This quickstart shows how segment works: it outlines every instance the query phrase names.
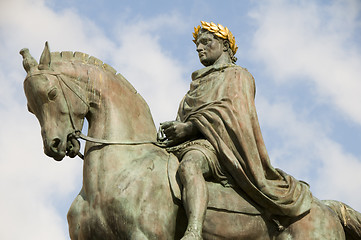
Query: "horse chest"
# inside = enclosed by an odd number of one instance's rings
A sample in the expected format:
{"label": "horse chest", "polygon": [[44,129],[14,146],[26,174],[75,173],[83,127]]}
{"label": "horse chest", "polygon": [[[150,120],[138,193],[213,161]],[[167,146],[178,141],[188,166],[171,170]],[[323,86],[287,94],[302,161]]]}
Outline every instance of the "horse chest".
{"label": "horse chest", "polygon": [[145,154],[140,151],[135,151],[130,155],[129,151],[122,155],[120,151],[116,155],[107,150],[105,154],[97,152],[93,154],[89,154],[89,158],[86,159],[84,163],[84,190],[89,199],[93,199],[95,202],[95,196],[100,195],[102,202],[106,202],[108,204],[114,201],[114,198],[126,202],[126,199],[136,199],[135,206],[140,203],[137,203],[137,199],[147,198],[148,191],[152,191],[154,184],[149,185],[149,179],[156,178],[158,169],[154,169],[156,164],[153,157],[149,157],[149,154]]}
{"label": "horse chest", "polygon": [[[91,229],[98,228],[110,229],[120,235],[125,236],[130,233],[135,233],[139,226],[146,224],[150,232],[169,232],[156,228],[163,227],[174,228],[167,226],[172,223],[168,218],[164,220],[165,216],[170,217],[170,214],[166,215],[153,209],[162,209],[169,213],[174,212],[176,208],[173,204],[166,175],[165,162],[145,155],[139,156],[127,162],[123,158],[122,166],[102,174],[103,168],[102,164],[88,163],[86,171],[90,178],[84,178],[84,186],[89,190],[85,194],[87,210],[88,220],[93,219],[99,219],[95,221],[86,222],[92,225]],[[156,222],[164,222],[168,224],[155,225]]]}

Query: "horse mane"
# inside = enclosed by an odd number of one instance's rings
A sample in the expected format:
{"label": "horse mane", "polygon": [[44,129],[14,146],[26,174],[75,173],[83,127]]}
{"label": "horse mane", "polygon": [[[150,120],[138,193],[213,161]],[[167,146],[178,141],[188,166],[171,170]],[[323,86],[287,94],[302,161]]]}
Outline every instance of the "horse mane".
{"label": "horse mane", "polygon": [[144,99],[137,91],[133,86],[122,74],[118,73],[114,68],[95,57],[85,53],[79,52],[65,51],[60,52],[51,52],[51,63],[81,63],[98,67],[101,70],[110,73],[114,78],[116,80],[124,86],[128,88],[130,92],[134,94],[134,95],[143,105],[146,108],[153,123],[154,124],[149,107],[147,103]]}
{"label": "horse mane", "polygon": [[65,51],[61,51],[63,52],[51,52],[51,62],[54,63],[64,62],[64,63],[68,62],[72,62],[74,63],[78,62],[90,65],[96,66],[100,68],[104,71],[111,73],[115,78],[125,84],[133,93],[137,94],[137,90],[133,87],[131,83],[130,84],[123,75],[117,72],[114,68],[95,57],[85,53],[79,52]]}

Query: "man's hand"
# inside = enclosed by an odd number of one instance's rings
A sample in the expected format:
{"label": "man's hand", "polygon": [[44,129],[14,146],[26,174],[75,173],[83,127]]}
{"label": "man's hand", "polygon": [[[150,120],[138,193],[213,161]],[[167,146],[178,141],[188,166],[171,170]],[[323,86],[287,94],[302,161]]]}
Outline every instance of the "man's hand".
{"label": "man's hand", "polygon": [[167,146],[173,146],[183,142],[191,139],[199,133],[198,130],[194,127],[192,122],[185,122],[185,123],[177,121],[169,121],[167,122],[161,123],[160,126],[164,133],[166,137],[167,141]]}

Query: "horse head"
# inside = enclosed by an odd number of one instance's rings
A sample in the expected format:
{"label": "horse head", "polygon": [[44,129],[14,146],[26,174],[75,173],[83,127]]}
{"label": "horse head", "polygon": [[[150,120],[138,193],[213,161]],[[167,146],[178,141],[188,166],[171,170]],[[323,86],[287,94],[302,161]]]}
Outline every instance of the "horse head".
{"label": "horse head", "polygon": [[79,142],[72,136],[73,132],[82,128],[84,118],[88,111],[89,106],[83,101],[79,101],[80,95],[68,84],[71,77],[57,70],[60,67],[58,63],[52,64],[51,54],[49,49],[47,41],[38,65],[35,59],[31,56],[28,49],[23,49],[19,52],[23,57],[23,63],[24,69],[28,72],[24,82],[24,89],[27,100],[28,110],[36,116],[41,126],[41,133],[43,140],[43,145],[45,154],[58,161],[62,160],[67,155],[74,158],[78,153],[80,148]]}

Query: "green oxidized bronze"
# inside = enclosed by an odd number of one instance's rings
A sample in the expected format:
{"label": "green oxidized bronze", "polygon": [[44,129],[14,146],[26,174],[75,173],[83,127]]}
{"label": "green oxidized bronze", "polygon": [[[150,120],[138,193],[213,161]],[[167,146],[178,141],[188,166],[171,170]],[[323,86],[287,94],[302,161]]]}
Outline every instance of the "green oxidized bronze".
{"label": "green oxidized bronze", "polygon": [[[50,52],[47,42],[38,64],[26,48],[22,50],[24,68],[27,72],[24,87],[29,109],[38,119],[41,126],[45,154],[59,161],[66,156],[73,157],[80,155],[79,137],[87,141],[84,154],[83,187],[71,206],[68,213],[70,239],[282,239],[361,239],[361,214],[341,202],[335,201],[321,201],[312,196],[308,186],[280,170],[272,167],[262,137],[254,104],[255,86],[253,77],[247,70],[234,64],[237,48],[234,37],[226,27],[212,23],[202,22],[202,27],[195,28],[194,38],[200,61],[206,67],[193,73],[189,91],[181,101],[176,121],[163,122],[158,136],[147,104],[128,81],[108,65],[95,58],[79,52]],[[88,136],[81,135],[81,131],[85,117],[89,123]]]}

